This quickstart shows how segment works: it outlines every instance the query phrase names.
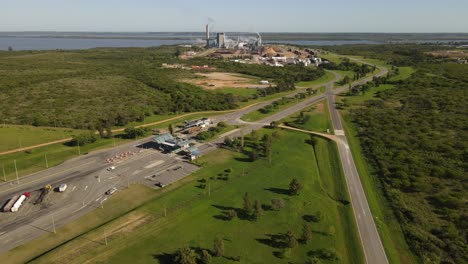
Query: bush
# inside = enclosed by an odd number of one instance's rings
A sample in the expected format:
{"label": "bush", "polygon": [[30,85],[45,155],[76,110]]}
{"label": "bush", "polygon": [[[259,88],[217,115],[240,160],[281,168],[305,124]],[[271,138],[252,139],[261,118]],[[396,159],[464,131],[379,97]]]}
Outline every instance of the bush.
{"label": "bush", "polygon": [[97,135],[91,132],[83,134],[76,135],[75,134],[69,144],[73,146],[83,146],[87,144],[93,143],[98,139]]}

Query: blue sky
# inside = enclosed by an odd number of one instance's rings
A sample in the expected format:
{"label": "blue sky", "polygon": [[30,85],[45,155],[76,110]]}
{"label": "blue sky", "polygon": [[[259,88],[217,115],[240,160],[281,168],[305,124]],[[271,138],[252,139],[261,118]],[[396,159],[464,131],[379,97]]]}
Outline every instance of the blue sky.
{"label": "blue sky", "polygon": [[313,0],[234,0],[230,1],[220,0],[152,0],[40,0],[0,0],[0,31],[167,31],[202,31],[205,23],[212,19],[214,30],[225,31],[298,32],[468,32],[468,0],[391,0],[384,1],[378,0],[323,0],[319,1]]}

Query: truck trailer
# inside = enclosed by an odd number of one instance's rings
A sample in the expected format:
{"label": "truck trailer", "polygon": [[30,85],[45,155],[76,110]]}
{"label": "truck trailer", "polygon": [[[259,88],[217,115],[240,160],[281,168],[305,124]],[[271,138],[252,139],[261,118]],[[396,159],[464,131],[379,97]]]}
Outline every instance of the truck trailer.
{"label": "truck trailer", "polygon": [[28,192],[24,192],[16,201],[11,208],[11,212],[17,212],[20,207],[21,207],[23,203],[30,195]]}
{"label": "truck trailer", "polygon": [[20,196],[16,195],[14,196],[13,196],[3,208],[3,212],[10,212],[12,207],[13,207],[13,206],[18,199],[19,197]]}

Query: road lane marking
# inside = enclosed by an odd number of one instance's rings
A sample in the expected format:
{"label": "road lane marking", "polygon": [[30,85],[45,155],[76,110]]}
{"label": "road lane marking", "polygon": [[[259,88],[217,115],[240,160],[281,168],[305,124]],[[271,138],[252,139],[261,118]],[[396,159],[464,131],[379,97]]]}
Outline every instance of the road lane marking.
{"label": "road lane marking", "polygon": [[76,186],[73,186],[72,191],[71,189],[72,193],[76,188]]}
{"label": "road lane marking", "polygon": [[84,191],[86,191],[88,187],[89,186],[85,186]]}
{"label": "road lane marking", "polygon": [[99,197],[95,200],[97,202],[103,197]]}
{"label": "road lane marking", "polygon": [[146,169],[152,168],[157,166],[163,163],[165,161],[161,160],[159,160],[151,164],[144,167]]}
{"label": "road lane marking", "polygon": [[104,202],[109,198],[105,198],[101,201]]}

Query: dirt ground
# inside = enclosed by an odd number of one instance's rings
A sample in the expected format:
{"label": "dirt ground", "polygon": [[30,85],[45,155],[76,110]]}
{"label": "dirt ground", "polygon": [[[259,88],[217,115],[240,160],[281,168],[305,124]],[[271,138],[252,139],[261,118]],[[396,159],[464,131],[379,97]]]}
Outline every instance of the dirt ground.
{"label": "dirt ground", "polygon": [[443,50],[445,51],[440,51],[428,52],[428,54],[430,54],[434,56],[443,57],[447,57],[456,59],[459,58],[467,58],[468,56],[468,51],[458,50]]}
{"label": "dirt ground", "polygon": [[325,103],[321,102],[317,104],[316,105],[315,111],[319,113],[324,113],[324,104]]}
{"label": "dirt ground", "polygon": [[262,85],[252,79],[246,78],[240,75],[236,74],[220,72],[212,72],[210,73],[199,73],[195,74],[202,77],[202,78],[183,80],[185,82],[197,85],[202,87],[208,90],[211,90],[223,88],[249,88],[266,87],[269,85]]}

